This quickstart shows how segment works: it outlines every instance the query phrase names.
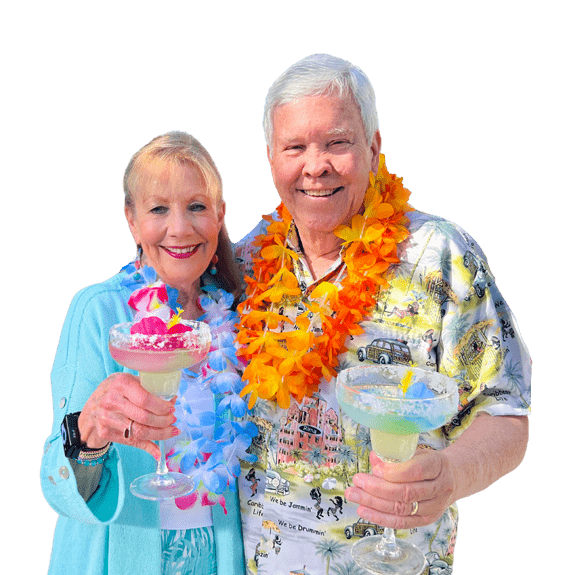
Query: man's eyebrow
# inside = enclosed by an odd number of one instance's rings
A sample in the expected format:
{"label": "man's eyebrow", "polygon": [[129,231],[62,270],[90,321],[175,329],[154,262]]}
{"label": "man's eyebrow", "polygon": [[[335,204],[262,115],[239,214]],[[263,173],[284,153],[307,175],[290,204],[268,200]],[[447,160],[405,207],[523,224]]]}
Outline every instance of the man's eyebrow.
{"label": "man's eyebrow", "polygon": [[349,128],[347,128],[335,127],[327,132],[328,136],[353,136],[355,135],[355,131]]}
{"label": "man's eyebrow", "polygon": [[[344,136],[351,137],[355,137],[356,133],[355,130],[348,128],[335,127],[326,132],[327,137],[339,137]],[[283,144],[288,144],[300,141],[303,138],[299,136],[284,136],[277,139]]]}

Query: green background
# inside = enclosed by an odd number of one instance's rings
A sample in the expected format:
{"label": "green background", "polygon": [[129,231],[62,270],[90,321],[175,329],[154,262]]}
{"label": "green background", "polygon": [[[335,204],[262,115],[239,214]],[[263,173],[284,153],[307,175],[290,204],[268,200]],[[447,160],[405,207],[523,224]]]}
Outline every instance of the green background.
{"label": "green background", "polygon": [[7,377],[15,394],[4,395],[8,424],[2,486],[14,554],[21,573],[45,573],[56,516],[43,499],[38,480],[41,449],[51,423],[49,372],[62,322],[71,297],[78,289],[113,275],[135,252],[122,212],[121,175],[132,153],[156,135],[175,128],[190,131],[209,149],[223,175],[230,235],[236,241],[278,203],[265,155],[261,119],[265,93],[276,77],[292,63],[313,52],[326,52],[349,59],[366,71],[375,87],[388,169],[404,178],[416,208],[448,218],[464,227],[485,250],[498,284],[515,313],[535,362],[535,392],[529,452],[521,468],[483,493],[460,503],[461,518],[455,572],[466,575],[530,571],[546,566],[549,558],[533,541],[543,527],[557,544],[562,537],[558,521],[550,516],[568,505],[556,471],[563,451],[550,438],[561,436],[555,416],[540,390],[543,377],[554,383],[554,366],[562,356],[548,318],[563,317],[559,293],[546,299],[541,287],[548,272],[558,276],[559,233],[572,202],[564,165],[567,158],[567,15],[559,2],[539,6],[522,2],[413,2],[323,3],[293,1],[289,3],[247,2],[206,8],[190,2],[105,2],[86,4],[62,2],[4,10],[3,136],[4,183],[5,325],[11,326]]}

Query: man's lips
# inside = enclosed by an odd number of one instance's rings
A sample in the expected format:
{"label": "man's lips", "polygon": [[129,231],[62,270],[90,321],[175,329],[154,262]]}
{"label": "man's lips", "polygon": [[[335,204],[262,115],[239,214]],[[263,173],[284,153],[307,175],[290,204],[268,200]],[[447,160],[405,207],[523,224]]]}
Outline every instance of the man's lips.
{"label": "man's lips", "polygon": [[184,259],[190,257],[197,252],[200,244],[192,246],[180,247],[171,247],[161,246],[164,251],[169,255],[177,259]]}
{"label": "man's lips", "polygon": [[315,189],[298,189],[298,191],[304,194],[309,197],[320,197],[318,198],[328,197],[332,196],[343,189],[343,186],[333,188]]}

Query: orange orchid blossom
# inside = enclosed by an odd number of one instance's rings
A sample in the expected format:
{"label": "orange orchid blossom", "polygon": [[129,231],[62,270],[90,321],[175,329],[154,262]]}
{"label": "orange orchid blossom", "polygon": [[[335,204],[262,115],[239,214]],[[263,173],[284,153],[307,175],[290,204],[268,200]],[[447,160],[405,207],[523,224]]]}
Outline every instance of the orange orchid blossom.
{"label": "orange orchid blossom", "polygon": [[[410,192],[402,186],[402,180],[387,171],[384,155],[380,155],[378,174],[370,173],[370,183],[365,195],[362,213],[354,215],[349,226],[338,226],[333,233],[344,241],[342,255],[346,273],[339,286],[323,281],[309,294],[309,303],[302,301],[302,294],[296,277],[289,267],[297,255],[287,247],[286,239],[293,219],[283,204],[278,207],[279,221],[268,216],[267,233],[257,237],[254,244],[259,247],[259,256],[253,259],[253,278],[247,277],[247,299],[237,307],[243,314],[238,325],[239,330],[237,341],[243,346],[237,353],[249,361],[242,378],[247,382],[240,396],[250,394],[249,407],[253,407],[258,398],[277,401],[279,408],[289,408],[291,395],[299,401],[317,391],[322,377],[329,381],[335,374],[339,355],[347,350],[345,343],[347,336],[363,333],[360,322],[369,317],[375,307],[379,290],[389,288],[389,266],[398,262],[397,245],[408,237],[405,213],[412,210],[408,203]],[[300,301],[308,310],[299,316],[292,331],[277,331],[295,323],[277,311],[284,302]],[[321,320],[322,335],[312,334],[308,313]]]}

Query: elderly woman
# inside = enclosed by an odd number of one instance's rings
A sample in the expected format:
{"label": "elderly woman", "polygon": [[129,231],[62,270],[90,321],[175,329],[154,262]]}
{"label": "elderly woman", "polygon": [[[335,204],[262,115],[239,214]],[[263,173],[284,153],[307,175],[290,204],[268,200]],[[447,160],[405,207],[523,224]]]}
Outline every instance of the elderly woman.
{"label": "elderly woman", "polygon": [[[59,514],[49,573],[102,574],[214,574],[243,573],[241,531],[235,494],[216,487],[170,501],[155,502],[137,498],[126,490],[133,479],[152,470],[161,453],[154,441],[171,439],[169,467],[196,474],[209,453],[207,446],[201,454],[189,452],[191,430],[197,430],[198,411],[214,415],[214,397],[203,378],[184,372],[178,403],[165,401],[144,390],[135,374],[117,364],[108,353],[108,333],[111,325],[151,315],[170,318],[177,309],[182,319],[197,319],[208,310],[207,320],[217,323],[220,336],[225,336],[225,326],[233,326],[233,312],[228,309],[241,287],[224,224],[225,207],[219,173],[209,154],[196,139],[184,133],[172,132],[151,141],[134,155],[124,176],[125,214],[138,249],[138,258],[110,279],[80,291],[71,304],[60,339],[52,373],[54,417],[53,431],[46,442],[41,473],[44,496]],[[236,377],[234,365],[223,365],[220,357],[218,369],[229,367]],[[211,370],[205,365],[200,372],[207,377]],[[217,468],[233,480],[222,464]]]}
{"label": "elderly woman", "polygon": [[[519,464],[526,449],[530,392],[530,361],[509,308],[500,293],[478,244],[455,224],[414,210],[407,203],[409,196],[400,179],[388,172],[383,158],[373,88],[363,72],[343,59],[317,54],[292,65],[270,88],[266,102],[264,125],[272,174],[282,205],[239,244],[238,255],[250,276],[239,336],[248,365],[244,376],[265,444],[258,449],[259,463],[248,466],[239,481],[245,553],[248,569],[274,575],[303,568],[309,573],[322,573],[326,564],[352,572],[351,546],[359,536],[381,532],[379,525],[399,529],[398,538],[407,539],[424,551],[428,572],[451,573],[458,518],[456,501],[485,488]],[[419,437],[420,448],[411,461],[400,464],[383,463],[370,453],[369,431],[343,416],[336,398],[334,374],[341,368],[374,362],[413,365],[447,374],[459,382],[460,412],[449,425]]]}

